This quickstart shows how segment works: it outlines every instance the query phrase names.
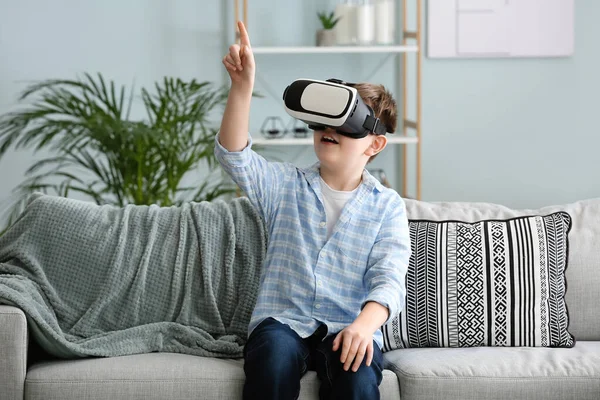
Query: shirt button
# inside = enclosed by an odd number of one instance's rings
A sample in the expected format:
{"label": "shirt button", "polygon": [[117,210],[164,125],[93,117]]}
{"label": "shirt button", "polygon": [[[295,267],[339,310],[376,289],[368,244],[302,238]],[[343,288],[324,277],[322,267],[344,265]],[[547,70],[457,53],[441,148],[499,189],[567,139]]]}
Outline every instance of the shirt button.
{"label": "shirt button", "polygon": [[320,309],[321,305],[320,304],[316,304],[315,307],[316,309]]}
{"label": "shirt button", "polygon": [[325,227],[326,226],[326,222],[321,222],[320,225],[321,227]]}

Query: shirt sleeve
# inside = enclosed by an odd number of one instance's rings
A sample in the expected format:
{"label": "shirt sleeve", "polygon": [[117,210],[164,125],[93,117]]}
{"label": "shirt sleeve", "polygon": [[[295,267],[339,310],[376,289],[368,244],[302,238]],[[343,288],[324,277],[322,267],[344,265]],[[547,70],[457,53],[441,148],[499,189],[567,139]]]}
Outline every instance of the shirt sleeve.
{"label": "shirt sleeve", "polygon": [[407,216],[404,202],[400,199],[398,203],[393,202],[394,206],[385,217],[381,228],[370,254],[367,270],[365,274],[365,281],[369,292],[366,299],[362,304],[361,309],[365,306],[367,302],[374,301],[388,308],[389,312],[388,320],[384,324],[388,323],[404,309],[406,290],[405,280],[411,254],[411,247]]}
{"label": "shirt sleeve", "polygon": [[285,164],[276,162],[270,162],[253,150],[252,149],[252,138],[248,134],[248,143],[246,147],[240,151],[236,152],[230,152],[221,145],[219,141],[219,133],[215,137],[215,148],[214,152],[217,159],[220,164],[225,171],[240,188],[263,217],[264,221],[269,221],[275,206],[277,204],[282,193],[283,183],[286,179],[289,173],[288,169]]}

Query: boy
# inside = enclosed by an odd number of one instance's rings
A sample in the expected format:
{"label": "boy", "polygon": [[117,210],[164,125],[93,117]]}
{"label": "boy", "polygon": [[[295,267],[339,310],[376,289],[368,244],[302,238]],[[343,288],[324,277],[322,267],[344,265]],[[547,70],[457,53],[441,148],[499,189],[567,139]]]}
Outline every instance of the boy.
{"label": "boy", "polygon": [[[244,390],[244,399],[296,399],[299,394],[301,378],[309,368],[315,368],[321,381],[320,399],[379,399],[379,385],[382,379],[382,335],[379,328],[402,309],[405,292],[404,279],[410,255],[410,241],[404,203],[395,191],[384,187],[364,169],[370,159],[383,150],[387,142],[385,135],[370,134],[360,139],[346,137],[329,128],[314,131],[314,146],[319,162],[308,169],[297,168],[290,164],[269,162],[251,150],[248,124],[255,69],[249,38],[243,23],[238,22],[241,44],[232,46],[223,60],[232,82],[220,130],[215,141],[215,153],[222,166],[246,194],[264,218],[270,238],[257,301],[249,326],[249,337],[244,352],[246,380]],[[371,106],[389,131],[394,131],[396,122],[395,101],[379,86],[363,84],[356,86],[365,103]]]}

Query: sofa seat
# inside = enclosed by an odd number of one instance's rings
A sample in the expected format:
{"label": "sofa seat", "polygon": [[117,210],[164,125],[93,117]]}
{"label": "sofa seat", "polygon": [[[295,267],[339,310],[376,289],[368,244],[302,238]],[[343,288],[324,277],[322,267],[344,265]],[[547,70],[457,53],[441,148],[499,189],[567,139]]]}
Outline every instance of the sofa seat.
{"label": "sofa seat", "polygon": [[[76,360],[57,360],[40,362],[33,365],[28,370],[25,385],[25,399],[36,400],[73,400],[160,399],[180,400],[199,399],[207,400],[220,399],[241,399],[243,386],[245,378],[242,360],[234,360],[198,357],[180,354],[162,353],[152,353],[128,356],[105,358],[91,358]],[[399,399],[399,389],[397,376],[391,370],[384,370],[384,379],[381,385],[382,399]],[[315,372],[310,371],[302,378],[300,399],[318,399],[319,382]]]}
{"label": "sofa seat", "polygon": [[488,347],[456,348],[425,348],[403,349],[386,353],[387,368],[394,370],[399,378],[402,399],[439,399],[449,400],[456,399],[484,399],[488,400],[525,399],[559,399],[596,400],[600,399],[600,341],[580,341],[572,348],[510,348]]}

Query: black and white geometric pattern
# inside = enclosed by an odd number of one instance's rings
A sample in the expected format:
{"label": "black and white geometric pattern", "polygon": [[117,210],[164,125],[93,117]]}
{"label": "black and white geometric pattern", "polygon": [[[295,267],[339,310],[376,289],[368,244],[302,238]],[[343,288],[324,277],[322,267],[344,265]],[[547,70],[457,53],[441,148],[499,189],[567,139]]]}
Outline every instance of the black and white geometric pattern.
{"label": "black and white geometric pattern", "polygon": [[475,222],[409,220],[412,254],[406,278],[406,305],[403,311],[382,328],[384,339],[384,352],[400,348],[423,347],[465,347],[482,346],[573,347],[575,342],[568,330],[568,316],[565,300],[565,273],[568,255],[568,235],[571,225],[571,217],[563,211],[544,216],[529,216],[503,220],[487,220]]}

